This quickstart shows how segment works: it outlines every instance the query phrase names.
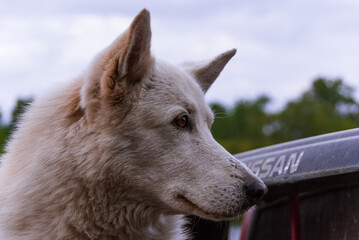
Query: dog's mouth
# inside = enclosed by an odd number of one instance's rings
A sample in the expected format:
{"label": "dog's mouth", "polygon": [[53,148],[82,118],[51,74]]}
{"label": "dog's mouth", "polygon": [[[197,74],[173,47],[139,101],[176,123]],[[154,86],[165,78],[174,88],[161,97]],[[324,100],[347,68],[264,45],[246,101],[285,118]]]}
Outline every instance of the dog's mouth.
{"label": "dog's mouth", "polygon": [[177,194],[175,198],[178,201],[188,209],[190,211],[187,213],[191,214],[196,215],[203,218],[214,220],[229,220],[234,218],[240,215],[242,211],[235,211],[230,213],[226,212],[213,212],[207,211],[200,207],[196,204],[191,201],[183,195],[181,194]]}

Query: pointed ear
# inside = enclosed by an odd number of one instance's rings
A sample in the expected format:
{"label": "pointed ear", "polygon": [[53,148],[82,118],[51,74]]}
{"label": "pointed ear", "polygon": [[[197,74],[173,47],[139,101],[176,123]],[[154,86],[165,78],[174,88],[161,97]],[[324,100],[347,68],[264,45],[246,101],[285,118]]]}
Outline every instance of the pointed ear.
{"label": "pointed ear", "polygon": [[118,67],[118,71],[122,74],[134,79],[142,77],[143,74],[148,66],[151,59],[150,51],[151,41],[151,33],[150,18],[150,14],[148,10],[144,9],[136,16],[128,30],[127,37],[127,43],[123,52],[123,58]]}
{"label": "pointed ear", "polygon": [[236,51],[236,49],[232,49],[223,53],[208,61],[192,64],[187,63],[185,64],[185,68],[193,75],[199,84],[204,93],[208,92],[207,91],[219,75],[225,66],[231,58],[235,55]]}
{"label": "pointed ear", "polygon": [[146,71],[152,63],[152,59],[150,51],[151,39],[150,14],[148,10],[144,9],[136,16],[128,30],[115,40],[105,51],[101,57],[104,62],[103,65],[104,74],[102,74],[101,85],[101,95],[116,101],[120,102],[125,96],[127,94],[134,90],[134,86],[138,83]]}

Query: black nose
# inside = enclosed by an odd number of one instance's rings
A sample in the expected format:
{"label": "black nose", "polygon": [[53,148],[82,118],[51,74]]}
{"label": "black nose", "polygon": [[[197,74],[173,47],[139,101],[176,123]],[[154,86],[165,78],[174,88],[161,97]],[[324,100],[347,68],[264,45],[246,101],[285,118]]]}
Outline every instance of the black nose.
{"label": "black nose", "polygon": [[244,184],[244,188],[247,194],[250,198],[254,200],[258,200],[262,198],[268,191],[267,187],[266,186],[263,182],[259,181],[251,181]]}

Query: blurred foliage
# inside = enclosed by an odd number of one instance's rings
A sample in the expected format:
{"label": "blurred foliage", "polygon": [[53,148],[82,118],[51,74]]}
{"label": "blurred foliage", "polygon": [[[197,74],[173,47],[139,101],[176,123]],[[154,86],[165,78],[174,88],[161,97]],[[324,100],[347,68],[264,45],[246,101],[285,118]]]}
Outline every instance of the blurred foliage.
{"label": "blurred foliage", "polygon": [[4,153],[6,141],[8,140],[12,132],[15,130],[21,116],[26,109],[26,108],[32,101],[31,97],[27,99],[18,99],[14,108],[11,115],[11,120],[9,124],[4,124],[1,117],[1,113],[0,116],[0,154]]}
{"label": "blurred foliage", "polygon": [[10,133],[14,131],[22,115],[25,111],[27,106],[29,106],[32,101],[32,99],[30,98],[28,99],[18,99],[16,103],[15,107],[12,112],[12,118],[9,126],[10,130]]}
{"label": "blurred foliage", "polygon": [[0,153],[1,155],[4,151],[5,144],[8,138],[9,134],[9,128],[6,126],[0,125]]}
{"label": "blurred foliage", "polygon": [[232,153],[237,153],[282,142],[348,129],[359,127],[359,105],[354,98],[354,90],[340,79],[334,80],[328,80],[320,78],[313,81],[310,89],[302,94],[298,99],[288,102],[282,111],[275,113],[270,113],[266,111],[266,107],[270,101],[270,98],[263,96],[251,101],[240,101],[236,103],[234,107],[229,109],[217,103],[211,106],[216,115],[216,120],[212,127],[212,132],[215,138],[219,142]]}
{"label": "blurred foliage", "polygon": [[[216,117],[216,119],[212,126],[212,131],[214,138],[228,150],[232,153],[237,153],[253,149],[278,143],[336,131],[359,127],[359,105],[354,98],[354,90],[340,79],[332,80],[320,78],[313,81],[310,89],[301,94],[298,98],[288,102],[281,111],[274,113],[270,113],[267,109],[271,99],[267,96],[261,96],[252,100],[241,100],[236,103],[230,108],[224,106],[219,103],[214,103],[211,105]],[[12,113],[12,118],[9,124],[4,124],[1,120],[0,114],[0,155],[4,150],[4,146],[6,141],[15,129],[21,115],[32,100],[30,99],[19,99]]]}
{"label": "blurred foliage", "polygon": [[266,107],[270,100],[267,96],[262,96],[252,101],[246,100],[238,101],[232,109],[227,109],[223,106],[219,104],[212,104],[212,108],[215,114],[216,118],[212,126],[212,132],[217,141],[229,151],[232,153],[237,153],[240,151],[247,150],[271,144],[272,142],[269,136],[264,135],[262,129],[273,121],[273,115],[266,113]]}

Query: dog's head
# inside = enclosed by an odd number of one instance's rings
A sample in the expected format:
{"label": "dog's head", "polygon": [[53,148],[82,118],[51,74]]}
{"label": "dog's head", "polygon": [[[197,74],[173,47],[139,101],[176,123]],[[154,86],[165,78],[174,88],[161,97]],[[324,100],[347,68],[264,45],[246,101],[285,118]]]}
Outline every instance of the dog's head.
{"label": "dog's head", "polygon": [[93,126],[92,131],[100,133],[102,139],[99,148],[105,149],[101,157],[108,161],[101,166],[109,166],[106,171],[121,188],[125,186],[132,197],[140,201],[146,201],[170,213],[193,214],[207,219],[218,220],[233,218],[241,214],[265,194],[267,187],[246,166],[237,160],[214,140],[210,131],[214,116],[204,99],[204,94],[218,76],[226,64],[235,54],[236,50],[230,50],[209,61],[197,63],[187,63],[179,66],[175,66],[153,58],[150,51],[151,34],[150,25],[150,16],[148,10],[143,10],[134,20],[129,29],[100,54],[92,65],[91,71],[85,78],[81,93],[81,103],[86,112],[88,124]]}

